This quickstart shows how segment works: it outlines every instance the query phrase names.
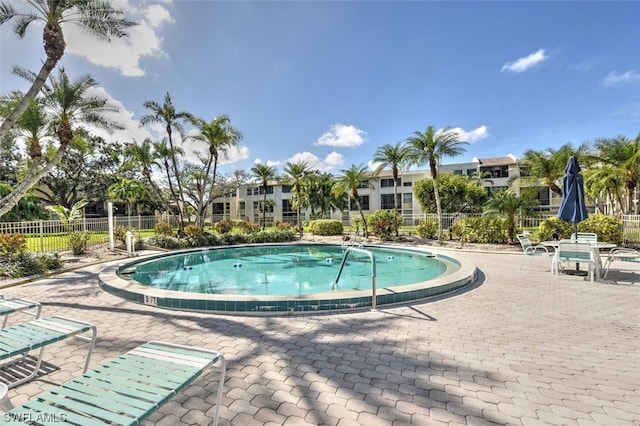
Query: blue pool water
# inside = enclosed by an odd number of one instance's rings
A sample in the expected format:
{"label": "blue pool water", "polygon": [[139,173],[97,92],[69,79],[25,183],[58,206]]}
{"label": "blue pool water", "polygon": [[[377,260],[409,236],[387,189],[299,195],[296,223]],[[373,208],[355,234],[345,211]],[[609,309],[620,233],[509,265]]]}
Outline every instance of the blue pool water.
{"label": "blue pool water", "polygon": [[[338,245],[261,245],[226,248],[207,249],[165,256],[134,264],[120,271],[120,275],[125,275],[146,286],[154,288],[190,293],[252,295],[276,295],[291,296],[351,290],[372,290],[372,264],[368,255],[351,250],[337,284],[336,279],[346,249]],[[376,257],[377,288],[387,288],[423,282],[443,274],[446,270],[446,265],[427,252],[375,247],[365,247]]]}

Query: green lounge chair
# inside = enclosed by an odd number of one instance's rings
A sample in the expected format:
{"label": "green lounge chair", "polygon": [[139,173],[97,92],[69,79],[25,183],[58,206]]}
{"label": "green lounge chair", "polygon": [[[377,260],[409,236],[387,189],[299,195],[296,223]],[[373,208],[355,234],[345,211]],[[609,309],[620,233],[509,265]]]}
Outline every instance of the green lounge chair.
{"label": "green lounge chair", "polygon": [[216,404],[213,420],[213,426],[217,424],[223,389],[226,363],[223,355],[216,351],[206,349],[153,341],[142,345],[118,357],[108,361],[100,366],[5,413],[0,419],[0,425],[33,424],[41,424],[32,420],[46,418],[48,422],[61,421],[84,426],[103,425],[135,425],[140,423],[209,368],[213,368],[220,372]]}
{"label": "green lounge chair", "polygon": [[[69,337],[74,336],[90,342],[84,368],[85,373],[87,371],[96,339],[96,327],[89,323],[70,318],[58,316],[52,316],[10,326],[0,330],[0,369],[23,359],[33,350],[39,349],[36,365],[31,373],[27,376],[6,384],[11,388],[28,381],[35,377],[38,372],[43,359],[44,349],[49,345]],[[91,337],[86,336],[85,333],[90,333]]]}
{"label": "green lounge chair", "polygon": [[0,294],[0,315],[4,317],[2,328],[6,327],[9,315],[16,312],[24,312],[33,316],[37,319],[40,317],[42,307],[41,303],[25,299],[16,298],[4,299]]}

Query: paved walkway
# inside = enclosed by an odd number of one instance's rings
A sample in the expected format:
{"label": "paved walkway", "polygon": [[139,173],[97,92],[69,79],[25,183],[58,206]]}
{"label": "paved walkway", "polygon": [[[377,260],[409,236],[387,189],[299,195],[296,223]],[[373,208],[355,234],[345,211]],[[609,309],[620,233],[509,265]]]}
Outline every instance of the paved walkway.
{"label": "paved walkway", "polygon": [[[457,297],[370,312],[288,317],[243,317],[167,311],[127,302],[98,290],[97,275],[104,265],[96,265],[3,290],[6,297],[19,296],[42,301],[45,315],[61,314],[95,322],[99,330],[92,366],[152,339],[220,349],[229,361],[220,425],[482,425],[486,424],[535,425],[640,425],[640,267],[609,275],[607,281],[589,283],[584,277],[564,275],[552,277],[546,264],[533,265],[539,270],[519,271],[521,255],[451,251],[445,252],[478,265],[481,281],[476,288]],[[218,374],[212,373],[198,380],[154,414],[145,425],[205,425],[212,413]],[[13,402],[18,404],[81,373],[85,344],[69,339],[50,348],[44,358],[53,371],[8,392]],[[22,321],[17,314],[10,321]]]}

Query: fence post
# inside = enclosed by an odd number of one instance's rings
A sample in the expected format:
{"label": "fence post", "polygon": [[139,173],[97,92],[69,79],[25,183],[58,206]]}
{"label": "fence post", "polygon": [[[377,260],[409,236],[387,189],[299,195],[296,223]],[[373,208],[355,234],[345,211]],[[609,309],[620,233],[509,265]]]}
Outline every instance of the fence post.
{"label": "fence post", "polygon": [[39,225],[40,243],[40,251],[43,252],[44,252],[44,237],[43,220],[39,220]]}

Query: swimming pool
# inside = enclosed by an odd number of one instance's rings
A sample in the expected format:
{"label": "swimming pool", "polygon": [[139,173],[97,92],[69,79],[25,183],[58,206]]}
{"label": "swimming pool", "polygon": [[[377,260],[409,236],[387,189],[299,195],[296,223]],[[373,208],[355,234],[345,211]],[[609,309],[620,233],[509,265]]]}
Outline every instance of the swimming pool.
{"label": "swimming pool", "polygon": [[446,293],[468,285],[475,280],[475,267],[465,267],[452,258],[426,250],[383,246],[352,247],[343,263],[344,255],[348,248],[340,245],[315,243],[311,244],[280,244],[219,247],[178,252],[143,258],[108,268],[99,276],[100,287],[106,291],[135,302],[173,309],[238,313],[287,312],[291,313],[361,308],[373,305],[373,288],[376,288],[376,305],[381,305],[411,301]]}

